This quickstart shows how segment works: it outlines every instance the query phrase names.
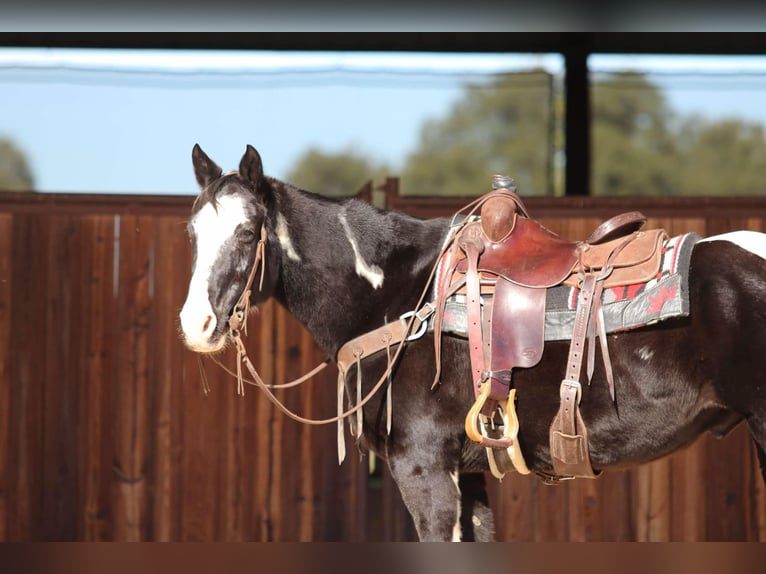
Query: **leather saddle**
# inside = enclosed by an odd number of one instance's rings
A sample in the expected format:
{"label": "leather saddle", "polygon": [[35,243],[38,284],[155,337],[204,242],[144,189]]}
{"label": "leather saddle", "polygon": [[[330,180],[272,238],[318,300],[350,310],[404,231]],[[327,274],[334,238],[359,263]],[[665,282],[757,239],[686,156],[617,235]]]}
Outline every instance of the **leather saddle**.
{"label": "leather saddle", "polygon": [[465,296],[473,381],[476,400],[466,419],[466,432],[471,439],[486,447],[493,474],[501,478],[510,461],[519,472],[528,472],[516,442],[517,424],[511,380],[512,369],[533,367],[541,360],[543,351],[546,291],[549,287],[564,284],[579,288],[579,297],[567,371],[560,389],[561,407],[550,428],[551,453],[554,472],[543,477],[550,482],[577,477],[595,477],[588,454],[586,430],[579,412],[581,389],[579,380],[586,339],[588,343],[588,373],[592,372],[595,339],[597,332],[611,392],[614,397],[605,333],[599,311],[603,288],[646,282],[655,276],[661,264],[662,245],[667,236],[663,230],[641,231],[647,217],[638,212],[623,213],[605,221],[585,240],[573,241],[560,237],[530,217],[510,178],[496,175],[492,190],[482,198],[473,211],[479,211],[479,218],[469,218],[458,231],[446,259],[444,275],[437,297],[437,313],[435,324],[437,350],[441,325],[440,314],[448,297],[457,294]]}

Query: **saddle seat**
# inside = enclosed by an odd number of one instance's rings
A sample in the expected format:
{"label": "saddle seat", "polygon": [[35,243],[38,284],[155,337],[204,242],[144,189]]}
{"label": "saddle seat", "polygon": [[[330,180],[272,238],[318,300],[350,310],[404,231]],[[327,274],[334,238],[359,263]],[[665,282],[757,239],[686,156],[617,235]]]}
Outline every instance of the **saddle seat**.
{"label": "saddle seat", "polygon": [[[606,281],[605,287],[634,284],[649,280],[657,269],[661,255],[661,247],[664,230],[638,231],[645,223],[646,217],[639,212],[623,213],[604,222],[584,241],[571,241],[561,237],[526,215],[526,210],[518,203],[521,199],[508,194],[508,190],[495,190],[482,207],[480,220],[467,225],[462,232],[463,237],[480,239],[478,271],[487,276],[496,276],[525,287],[546,288],[562,284],[577,286],[580,272],[601,270],[612,252],[627,236],[635,234],[634,239],[611,262],[613,269]],[[464,259],[458,263],[457,272],[466,274],[468,261]]]}

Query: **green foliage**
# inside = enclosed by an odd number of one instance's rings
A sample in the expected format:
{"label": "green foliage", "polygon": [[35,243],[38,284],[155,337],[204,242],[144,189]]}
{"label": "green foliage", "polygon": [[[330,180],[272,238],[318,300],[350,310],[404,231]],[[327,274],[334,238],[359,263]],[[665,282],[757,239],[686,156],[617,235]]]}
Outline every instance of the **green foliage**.
{"label": "green foliage", "polygon": [[763,126],[732,119],[716,122],[705,121],[698,118],[689,118],[684,123],[679,132],[678,140],[683,149],[679,193],[685,195],[716,196],[724,195],[733,196],[763,195],[766,191],[766,139]]}
{"label": "green foliage", "polygon": [[0,138],[0,191],[27,191],[33,189],[34,181],[31,170],[23,153],[9,140],[5,138]]}
{"label": "green foliage", "polygon": [[592,173],[591,186],[593,195],[672,195],[676,193],[681,175],[678,168],[679,160],[676,135],[670,132],[674,119],[661,91],[640,74],[621,74],[594,83],[591,102],[592,126]]}
{"label": "green foliage", "polygon": [[355,195],[367,181],[381,179],[388,175],[390,170],[383,164],[378,164],[359,152],[351,149],[335,153],[327,153],[315,148],[309,148],[300,158],[287,176],[287,181],[301,188],[328,196],[346,196]]}
{"label": "green foliage", "polygon": [[[662,195],[718,196],[723,195],[760,195],[766,192],[766,133],[761,125],[734,118],[721,121],[705,120],[670,109],[662,91],[641,73],[622,73],[593,78],[591,93],[592,148],[591,194],[617,196]],[[477,196],[488,191],[493,173],[513,176],[522,195],[563,195],[564,164],[556,160],[563,155],[564,98],[553,77],[542,71],[498,75],[487,82],[466,84],[463,94],[444,117],[431,118],[421,126],[418,148],[408,156],[400,174],[402,194]],[[369,179],[378,180],[392,173],[383,165],[354,150],[329,155],[313,148],[307,151],[291,174],[293,183],[330,195],[350,195]]]}
{"label": "green foliage", "polygon": [[488,83],[467,85],[462,99],[456,102],[446,118],[427,120],[421,131],[419,148],[408,157],[401,178],[403,192],[418,195],[478,195],[486,192],[493,174],[511,175],[516,181],[522,194],[552,194],[555,182],[550,166],[555,140],[553,113],[553,78],[545,72],[536,71],[528,73],[499,75]]}

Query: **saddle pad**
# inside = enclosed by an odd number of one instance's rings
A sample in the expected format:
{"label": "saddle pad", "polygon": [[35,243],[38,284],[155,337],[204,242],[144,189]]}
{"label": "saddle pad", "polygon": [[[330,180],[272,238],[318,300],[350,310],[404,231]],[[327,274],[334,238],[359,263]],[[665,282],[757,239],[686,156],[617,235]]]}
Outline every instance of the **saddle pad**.
{"label": "saddle pad", "polygon": [[[624,331],[653,324],[672,317],[689,316],[689,302],[688,279],[691,255],[695,244],[701,237],[695,233],[688,233],[665,240],[661,252],[662,259],[660,271],[648,281],[625,286],[618,286],[604,289],[602,301],[606,330],[610,333]],[[545,340],[567,340],[571,338],[575,315],[578,288],[562,285],[547,290],[544,334]]]}
{"label": "saddle pad", "polygon": [[[695,233],[689,233],[665,240],[660,250],[661,260],[660,270],[648,281],[604,289],[602,301],[606,329],[608,333],[623,331],[649,325],[673,317],[689,315],[688,273],[693,246],[701,237]],[[578,288],[561,285],[547,289],[544,331],[544,340],[549,341],[571,339],[574,322]],[[458,295],[448,300],[445,307],[442,331],[461,336],[467,336],[467,323],[464,296]]]}

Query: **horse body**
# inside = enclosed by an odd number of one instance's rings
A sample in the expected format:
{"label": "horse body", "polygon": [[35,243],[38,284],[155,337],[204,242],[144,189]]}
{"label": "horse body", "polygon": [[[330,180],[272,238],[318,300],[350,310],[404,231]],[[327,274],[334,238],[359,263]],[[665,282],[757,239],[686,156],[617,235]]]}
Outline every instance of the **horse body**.
{"label": "horse body", "polygon": [[[192,161],[202,191],[194,206],[190,227],[195,253],[194,271],[181,321],[186,343],[197,352],[216,352],[225,342],[230,314],[246,284],[254,259],[256,230],[263,224],[268,236],[262,289],[253,288],[253,304],[273,296],[307,327],[319,345],[332,357],[344,343],[414,309],[447,237],[449,220],[421,220],[399,213],[381,210],[355,200],[330,200],[264,176],[258,153],[249,145],[237,171],[226,174],[195,145]],[[592,466],[599,470],[633,465],[664,456],[690,443],[707,429],[722,434],[742,419],[747,420],[763,465],[766,442],[766,357],[761,336],[766,315],[766,264],[762,258],[728,240],[700,242],[692,253],[690,283],[691,316],[668,320],[654,326],[607,336],[615,381],[616,403],[610,397],[603,368],[597,364],[590,386],[583,391],[581,409],[587,425]],[[377,392],[365,406],[361,443],[387,461],[422,540],[491,540],[493,527],[484,481],[488,465],[485,449],[465,436],[465,414],[474,401],[468,345],[464,338],[443,334],[440,383],[432,389],[436,360],[431,336],[408,342],[391,375],[392,429],[386,429],[386,392]],[[530,470],[551,473],[549,426],[559,407],[559,387],[567,358],[567,342],[547,342],[542,360],[533,368],[513,370],[520,427],[518,442]],[[383,351],[361,361],[365,394],[387,370],[388,358]],[[353,367],[347,377],[349,396],[355,398]],[[761,235],[755,243],[766,245]]]}

